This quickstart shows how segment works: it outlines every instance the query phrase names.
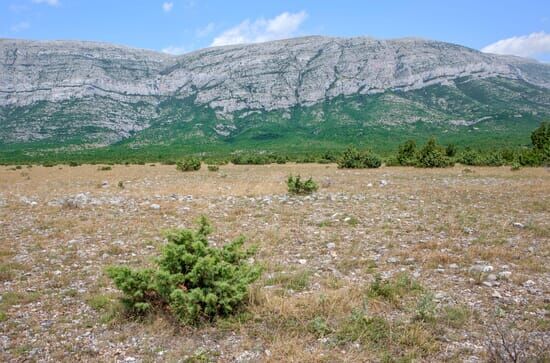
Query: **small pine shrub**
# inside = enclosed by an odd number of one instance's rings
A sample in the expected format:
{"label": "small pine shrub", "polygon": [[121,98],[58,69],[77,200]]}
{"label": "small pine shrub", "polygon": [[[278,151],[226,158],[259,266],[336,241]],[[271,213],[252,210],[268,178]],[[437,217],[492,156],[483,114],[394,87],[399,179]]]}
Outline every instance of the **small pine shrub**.
{"label": "small pine shrub", "polygon": [[397,164],[404,166],[411,166],[415,165],[416,161],[416,142],[413,140],[409,140],[399,146],[398,151],[396,158],[397,160]]}
{"label": "small pine shrub", "polygon": [[416,166],[421,167],[432,168],[436,168],[447,167],[451,165],[450,159],[445,155],[445,151],[442,147],[437,144],[436,140],[432,136],[428,141],[418,153]]}
{"label": "small pine shrub", "polygon": [[518,158],[517,160],[521,166],[538,166],[542,165],[543,162],[542,157],[542,153],[541,153],[536,149],[522,149],[518,154]]}
{"label": "small pine shrub", "polygon": [[215,172],[219,171],[219,166],[217,165],[208,165],[208,171]]}
{"label": "small pine shrub", "polygon": [[531,136],[531,140],[533,145],[536,150],[542,150],[546,146],[550,145],[550,122],[542,122],[540,126],[532,132]]}
{"label": "small pine shrub", "polygon": [[500,152],[496,151],[493,151],[484,156],[483,161],[483,165],[490,166],[500,166],[504,165],[506,161],[505,160]]}
{"label": "small pine shrub", "polygon": [[448,144],[445,149],[445,153],[447,157],[452,158],[456,156],[457,152],[457,146],[454,144]]}
{"label": "small pine shrub", "polygon": [[110,166],[101,166],[103,167],[99,167],[98,170],[101,171],[108,171],[112,170],[112,167]]}
{"label": "small pine shrub", "polygon": [[367,150],[362,152],[357,150],[353,147],[349,147],[348,149],[344,151],[341,158],[337,162],[339,168],[377,168],[381,166],[382,161],[378,156]]}
{"label": "small pine shrub", "polygon": [[298,195],[310,194],[318,190],[318,185],[313,181],[311,177],[305,181],[302,181],[300,175],[294,177],[290,175],[287,180],[288,192],[291,194],[300,194]]}
{"label": "small pine shrub", "polygon": [[70,161],[68,165],[71,167],[76,167],[80,165],[78,162],[74,161]]}
{"label": "small pine shrub", "polygon": [[247,297],[249,285],[259,278],[261,269],[257,266],[246,261],[254,253],[254,249],[243,249],[244,237],[240,237],[220,248],[210,247],[207,238],[212,231],[211,225],[205,217],[200,217],[198,230],[180,229],[167,233],[168,242],[156,264],[156,268],[132,269],[126,266],[116,266],[108,268],[107,273],[117,287],[123,292],[122,303],[128,311],[137,314],[143,314],[158,309],[173,313],[182,324],[193,324],[236,313]]}
{"label": "small pine shrub", "polygon": [[457,161],[464,165],[474,166],[478,166],[483,164],[481,155],[476,151],[468,147],[467,146],[459,156]]}
{"label": "small pine shrub", "polygon": [[201,166],[201,162],[199,159],[195,158],[191,158],[178,162],[177,162],[176,170],[187,172],[185,171],[196,171],[200,170]]}
{"label": "small pine shrub", "polygon": [[119,189],[123,189],[125,188],[124,183],[123,181],[119,181],[118,184],[117,183]]}

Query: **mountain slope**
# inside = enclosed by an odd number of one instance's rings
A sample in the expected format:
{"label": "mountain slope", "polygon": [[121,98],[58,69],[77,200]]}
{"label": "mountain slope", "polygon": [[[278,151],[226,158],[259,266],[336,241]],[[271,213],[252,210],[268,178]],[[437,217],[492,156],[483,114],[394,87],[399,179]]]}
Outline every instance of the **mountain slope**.
{"label": "mountain slope", "polygon": [[[4,150],[35,149],[91,148],[104,145],[132,148],[169,146],[178,145],[188,151],[220,147],[225,150],[241,147],[293,147],[298,141],[325,144],[365,143],[363,136],[374,130],[391,130],[400,140],[412,128],[431,129],[433,133],[448,133],[450,128],[466,135],[465,141],[476,143],[475,129],[484,124],[501,131],[502,140],[508,140],[512,131],[520,143],[537,123],[550,116],[550,66],[526,59],[486,54],[457,45],[420,39],[378,40],[363,37],[353,38],[306,37],[258,44],[209,48],[176,57],[154,52],[91,42],[0,40],[0,148]],[[377,147],[375,137],[366,142]]]}

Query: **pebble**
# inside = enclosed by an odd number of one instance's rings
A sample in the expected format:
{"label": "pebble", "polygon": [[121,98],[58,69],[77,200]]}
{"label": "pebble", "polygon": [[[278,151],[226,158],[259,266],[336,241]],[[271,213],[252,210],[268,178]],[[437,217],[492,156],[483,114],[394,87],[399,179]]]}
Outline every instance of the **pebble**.
{"label": "pebble", "polygon": [[494,270],[493,266],[489,265],[485,265],[479,264],[478,265],[474,265],[469,268],[470,272],[482,272],[486,273],[487,272],[491,272]]}
{"label": "pebble", "polygon": [[151,209],[158,210],[160,209],[160,205],[156,204],[151,204],[150,207]]}

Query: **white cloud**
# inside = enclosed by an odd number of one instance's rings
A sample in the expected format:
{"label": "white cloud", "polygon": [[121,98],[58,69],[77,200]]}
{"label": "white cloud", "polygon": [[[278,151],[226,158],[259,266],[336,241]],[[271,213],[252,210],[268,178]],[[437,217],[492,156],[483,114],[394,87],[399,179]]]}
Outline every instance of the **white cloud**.
{"label": "white cloud", "polygon": [[165,53],[173,55],[180,55],[186,52],[187,52],[186,48],[182,46],[169,46],[167,47],[162,49],[162,52]]}
{"label": "white cloud", "polygon": [[537,32],[522,36],[517,36],[501,40],[487,46],[481,49],[482,52],[500,54],[515,55],[525,57],[532,57],[548,55],[550,54],[550,34],[543,32]]}
{"label": "white cloud", "polygon": [[11,32],[13,32],[15,33],[23,31],[30,28],[30,23],[26,21],[24,21],[13,25],[13,26],[10,27]]}
{"label": "white cloud", "polygon": [[58,0],[32,0],[33,3],[38,4],[45,4],[51,6],[58,6],[60,5],[60,1]]}
{"label": "white cloud", "polygon": [[170,12],[172,9],[174,4],[172,3],[174,2],[165,2],[162,4],[162,8],[164,12]]}
{"label": "white cloud", "polygon": [[196,36],[199,37],[205,37],[212,33],[215,29],[216,28],[216,24],[212,22],[210,22],[204,27],[196,29]]}
{"label": "white cloud", "polygon": [[219,36],[215,37],[211,45],[216,46],[235,44],[264,42],[267,41],[292,37],[298,31],[300,26],[307,19],[307,13],[303,11],[295,13],[284,12],[271,19],[260,18],[252,22],[248,18],[238,25],[223,32]]}

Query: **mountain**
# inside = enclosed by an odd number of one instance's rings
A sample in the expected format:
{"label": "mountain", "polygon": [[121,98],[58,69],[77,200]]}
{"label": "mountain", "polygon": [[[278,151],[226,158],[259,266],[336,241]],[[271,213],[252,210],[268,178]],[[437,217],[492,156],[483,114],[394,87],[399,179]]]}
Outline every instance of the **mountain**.
{"label": "mountain", "polygon": [[0,151],[9,152],[35,150],[75,151],[106,146],[131,150],[173,148],[190,151],[231,150],[242,148],[312,148],[337,147],[349,143],[364,144],[383,149],[407,137],[425,137],[434,134],[471,144],[482,143],[493,138],[492,144],[528,143],[527,135],[541,120],[550,117],[550,65],[523,58],[488,54],[454,44],[418,39],[378,40],[366,37],[340,38],[314,36],[263,43],[209,48],[178,56],[101,43],[73,41],[36,41],[0,39]]}

